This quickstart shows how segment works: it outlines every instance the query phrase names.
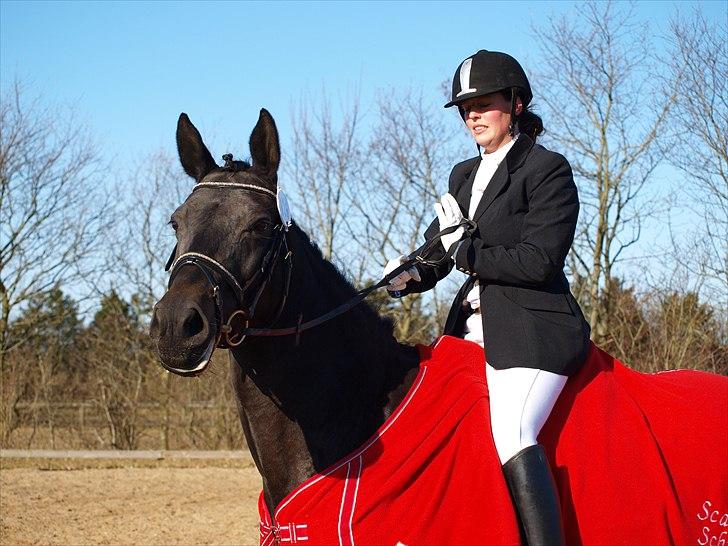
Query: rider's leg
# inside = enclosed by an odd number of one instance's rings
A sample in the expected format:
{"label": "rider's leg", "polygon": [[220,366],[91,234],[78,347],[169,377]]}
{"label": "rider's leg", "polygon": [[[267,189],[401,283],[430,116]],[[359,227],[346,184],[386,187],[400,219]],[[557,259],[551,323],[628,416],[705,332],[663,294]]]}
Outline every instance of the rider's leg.
{"label": "rider's leg", "polygon": [[515,368],[496,370],[486,364],[486,372],[490,396],[491,423],[494,441],[520,522],[525,539],[530,546],[541,545],[563,545],[564,541],[557,490],[542,446],[537,444],[537,438],[567,380],[566,376],[531,368]]}

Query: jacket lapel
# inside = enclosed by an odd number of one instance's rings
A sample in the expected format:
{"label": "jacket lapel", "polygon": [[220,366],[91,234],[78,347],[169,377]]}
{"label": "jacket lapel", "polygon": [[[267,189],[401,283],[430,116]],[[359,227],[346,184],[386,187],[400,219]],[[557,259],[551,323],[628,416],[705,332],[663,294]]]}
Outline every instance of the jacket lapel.
{"label": "jacket lapel", "polygon": [[[521,134],[518,138],[513,146],[499,166],[487,186],[477,207],[472,220],[477,222],[500,193],[510,180],[510,174],[519,168],[525,160],[534,143],[527,135]],[[474,181],[475,169],[472,177]],[[472,188],[472,180],[469,187]],[[467,193],[470,194],[470,188]]]}
{"label": "jacket lapel", "polygon": [[480,157],[473,158],[470,171],[466,170],[464,172],[465,181],[460,186],[456,196],[456,200],[460,206],[465,216],[467,216],[470,204],[470,199],[472,188],[477,171],[480,164]]}

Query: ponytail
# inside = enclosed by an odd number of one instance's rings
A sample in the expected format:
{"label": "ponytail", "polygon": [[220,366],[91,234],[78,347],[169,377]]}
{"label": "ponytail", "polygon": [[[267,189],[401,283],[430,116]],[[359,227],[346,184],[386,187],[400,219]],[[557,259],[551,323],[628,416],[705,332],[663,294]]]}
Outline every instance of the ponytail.
{"label": "ponytail", "polygon": [[519,131],[525,134],[535,141],[537,137],[544,132],[543,122],[540,116],[536,114],[527,107],[523,111],[517,118],[517,120]]}
{"label": "ponytail", "polygon": [[[530,106],[524,108],[521,114],[516,117],[515,121],[517,122],[519,132],[525,134],[535,141],[537,137],[544,132],[543,122],[540,116],[536,114],[532,111]],[[510,102],[515,106],[512,93],[518,94],[523,98],[518,92],[522,91],[518,88],[511,88],[501,91],[501,94],[505,100]]]}

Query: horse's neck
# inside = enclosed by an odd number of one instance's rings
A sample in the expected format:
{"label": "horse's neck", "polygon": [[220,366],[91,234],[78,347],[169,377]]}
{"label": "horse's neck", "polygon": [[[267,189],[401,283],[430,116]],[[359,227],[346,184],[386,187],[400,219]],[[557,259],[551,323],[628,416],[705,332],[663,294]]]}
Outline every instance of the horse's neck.
{"label": "horse's neck", "polygon": [[[374,433],[404,397],[418,369],[416,349],[399,345],[392,337],[391,330],[368,308],[361,306],[335,319],[301,334],[298,345],[294,337],[256,339],[233,355],[233,383],[237,392],[241,419],[249,447],[263,478],[266,500],[271,510],[287,494],[305,479],[329,466],[355,449]],[[305,262],[298,251],[288,301],[279,323],[284,326],[295,323],[299,312],[304,311],[304,321],[329,311],[350,295],[351,290],[333,269],[311,250]]]}

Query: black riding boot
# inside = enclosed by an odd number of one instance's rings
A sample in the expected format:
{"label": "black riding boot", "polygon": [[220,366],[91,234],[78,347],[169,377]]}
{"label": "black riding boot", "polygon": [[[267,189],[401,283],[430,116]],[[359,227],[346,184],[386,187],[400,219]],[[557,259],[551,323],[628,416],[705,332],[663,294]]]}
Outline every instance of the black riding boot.
{"label": "black riding boot", "polygon": [[565,542],[557,490],[543,447],[538,444],[523,449],[506,462],[503,469],[518,516],[523,539],[528,546],[563,546]]}

